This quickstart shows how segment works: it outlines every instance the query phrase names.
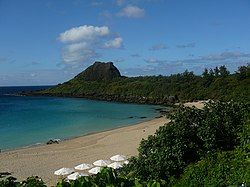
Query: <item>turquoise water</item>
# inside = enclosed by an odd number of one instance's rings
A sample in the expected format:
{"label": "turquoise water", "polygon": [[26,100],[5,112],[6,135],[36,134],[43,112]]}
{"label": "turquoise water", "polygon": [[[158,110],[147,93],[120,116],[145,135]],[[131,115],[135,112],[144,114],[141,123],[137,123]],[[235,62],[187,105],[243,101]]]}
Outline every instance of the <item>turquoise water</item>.
{"label": "turquoise water", "polygon": [[[27,146],[45,142],[54,138],[64,139],[86,134],[94,132],[101,131],[137,123],[154,117],[158,114],[156,110],[154,110],[160,106],[131,104],[117,103],[98,101],[83,99],[66,98],[46,97],[24,97],[20,96],[6,95],[7,91],[12,90],[10,93],[14,93],[18,90],[25,89],[22,87],[16,89],[10,88],[0,88],[0,149],[4,150]],[[141,117],[146,116],[147,118],[141,120]],[[35,89],[31,87],[28,89]]]}

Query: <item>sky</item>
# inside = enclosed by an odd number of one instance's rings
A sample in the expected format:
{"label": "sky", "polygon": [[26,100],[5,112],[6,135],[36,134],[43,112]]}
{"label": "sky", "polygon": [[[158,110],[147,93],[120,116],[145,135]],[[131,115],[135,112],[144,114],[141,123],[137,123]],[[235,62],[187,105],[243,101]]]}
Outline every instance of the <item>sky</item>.
{"label": "sky", "polygon": [[184,72],[186,69],[200,75],[204,69],[224,65],[233,73],[240,66],[250,64],[250,0],[115,0],[22,0],[0,0],[0,86],[49,85],[54,85],[68,80],[72,78],[96,61],[110,62],[111,60],[124,76],[167,75]]}

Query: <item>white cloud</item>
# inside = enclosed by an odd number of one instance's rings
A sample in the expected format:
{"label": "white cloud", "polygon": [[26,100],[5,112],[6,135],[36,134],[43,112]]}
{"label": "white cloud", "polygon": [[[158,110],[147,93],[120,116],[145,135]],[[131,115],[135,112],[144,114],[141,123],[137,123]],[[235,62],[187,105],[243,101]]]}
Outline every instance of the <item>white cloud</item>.
{"label": "white cloud", "polygon": [[141,57],[141,55],[137,53],[133,53],[135,54],[131,54],[131,57],[137,58]]}
{"label": "white cloud", "polygon": [[155,51],[162,50],[168,49],[166,48],[168,47],[164,44],[156,44],[152,46],[149,50]]}
{"label": "white cloud", "polygon": [[90,62],[95,61],[97,57],[100,57],[100,50],[104,48],[109,49],[116,49],[122,47],[123,38],[117,36],[117,34],[111,33],[110,29],[106,26],[96,27],[97,26],[82,25],[84,26],[75,27],[64,32],[59,35],[59,41],[67,44],[62,48],[62,65],[69,67],[79,67],[83,65],[89,64]]}
{"label": "white cloud", "polygon": [[82,42],[80,43],[76,43],[68,45],[67,48],[68,51],[71,52],[82,50],[88,49],[88,44],[86,42]]}
{"label": "white cloud", "polygon": [[221,60],[238,59],[241,58],[249,58],[250,56],[250,54],[248,53],[239,52],[235,51],[225,51],[227,52],[223,52],[218,54],[212,54],[205,56],[201,57],[202,60],[216,61]]}
{"label": "white cloud", "polygon": [[108,27],[106,26],[98,27],[86,25],[82,25],[84,26],[75,27],[64,32],[59,35],[59,40],[62,42],[76,42],[84,40],[93,40],[99,37],[101,37],[106,36],[110,34],[110,31]]}
{"label": "white cloud", "polygon": [[118,6],[122,6],[125,2],[125,0],[116,0],[116,3]]}
{"label": "white cloud", "polygon": [[35,73],[30,73],[30,76],[33,77],[37,76],[37,74]]}
{"label": "white cloud", "polygon": [[196,45],[194,42],[192,43],[184,44],[180,44],[175,47],[179,48],[194,48]]}
{"label": "white cloud", "polygon": [[77,44],[73,44],[66,46],[63,50],[62,55],[62,59],[64,63],[64,64],[69,65],[75,65],[81,62],[87,61],[93,59],[93,58],[98,56],[98,55],[94,49],[93,49],[85,43],[75,43]]}
{"label": "white cloud", "polygon": [[136,18],[141,18],[145,16],[145,10],[140,8],[136,6],[129,5],[127,6],[120,11],[117,15],[121,17]]}
{"label": "white cloud", "polygon": [[155,64],[167,62],[167,60],[163,60],[152,58],[147,59],[143,60],[148,63]]}
{"label": "white cloud", "polygon": [[113,40],[108,41],[104,44],[104,48],[117,48],[115,49],[120,48],[122,47],[122,45],[123,39],[120,37],[116,37],[118,38],[114,38]]}
{"label": "white cloud", "polygon": [[94,6],[99,6],[103,5],[103,2],[94,0],[92,0],[91,5]]}

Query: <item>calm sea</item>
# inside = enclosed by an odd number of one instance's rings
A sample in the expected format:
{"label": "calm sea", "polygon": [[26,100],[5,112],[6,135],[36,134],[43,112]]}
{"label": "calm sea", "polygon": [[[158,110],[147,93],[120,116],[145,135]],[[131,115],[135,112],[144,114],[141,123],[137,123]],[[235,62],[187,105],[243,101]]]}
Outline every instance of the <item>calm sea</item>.
{"label": "calm sea", "polygon": [[[0,149],[5,150],[28,146],[46,142],[50,139],[64,139],[86,134],[110,129],[133,124],[155,117],[158,113],[154,110],[160,106],[147,105],[129,104],[98,101],[83,99],[49,97],[34,97],[18,96],[14,94],[23,91],[27,91],[43,89],[49,87],[0,87]],[[142,119],[143,115],[148,118]]]}

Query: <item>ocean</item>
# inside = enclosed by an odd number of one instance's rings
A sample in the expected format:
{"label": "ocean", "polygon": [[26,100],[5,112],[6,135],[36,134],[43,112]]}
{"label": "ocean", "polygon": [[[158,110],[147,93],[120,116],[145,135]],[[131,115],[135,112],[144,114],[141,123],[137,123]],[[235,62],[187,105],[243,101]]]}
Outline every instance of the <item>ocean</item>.
{"label": "ocean", "polygon": [[66,139],[95,132],[107,130],[120,127],[134,124],[151,119],[158,115],[158,113],[155,109],[160,107],[153,105],[148,105],[130,104],[110,102],[89,100],[88,99],[76,98],[46,97],[18,96],[17,93],[48,88],[48,86],[34,86],[30,87],[0,87],[0,148],[2,151],[44,143],[51,139]]}

